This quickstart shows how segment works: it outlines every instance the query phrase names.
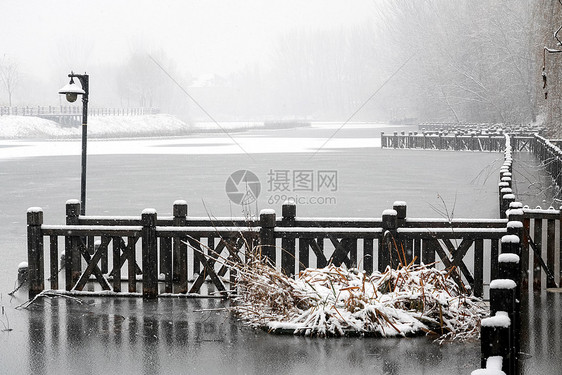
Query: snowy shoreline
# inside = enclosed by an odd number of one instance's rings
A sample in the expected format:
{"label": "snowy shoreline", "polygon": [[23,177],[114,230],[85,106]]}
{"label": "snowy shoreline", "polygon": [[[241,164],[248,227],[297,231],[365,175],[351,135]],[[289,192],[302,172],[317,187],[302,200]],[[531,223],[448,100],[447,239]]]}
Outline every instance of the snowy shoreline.
{"label": "snowy shoreline", "polygon": [[[183,136],[209,133],[238,132],[261,128],[268,129],[295,127],[301,127],[310,126],[310,123],[298,122],[280,122],[276,124],[252,121],[242,122],[202,122],[189,124],[172,115],[164,114],[129,116],[93,116],[88,119],[88,137],[93,138],[126,138]],[[30,116],[0,116],[0,139],[55,139],[60,140],[81,138],[81,126],[63,126],[51,120]]]}

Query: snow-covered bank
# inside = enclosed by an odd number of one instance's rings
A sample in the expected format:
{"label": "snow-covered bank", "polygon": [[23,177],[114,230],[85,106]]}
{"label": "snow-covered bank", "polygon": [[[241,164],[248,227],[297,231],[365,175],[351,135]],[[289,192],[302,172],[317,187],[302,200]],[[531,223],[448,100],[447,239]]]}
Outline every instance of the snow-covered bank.
{"label": "snow-covered bank", "polygon": [[[172,115],[166,114],[159,114],[155,115],[131,116],[93,116],[88,118],[88,137],[93,138],[121,138],[178,136],[199,133],[218,133],[244,131],[262,128],[266,128],[264,122],[249,121],[243,122],[200,122],[189,124]],[[78,138],[82,135],[80,126],[63,126],[53,121],[31,116],[0,116],[0,139],[65,139]],[[269,129],[276,128],[269,125]]]}
{"label": "snow-covered bank", "polygon": [[[191,131],[192,127],[174,116],[165,114],[132,116],[97,116],[88,118],[88,136],[94,138],[136,137],[182,135],[187,134]],[[61,125],[53,121],[31,116],[0,116],[0,138],[15,139],[37,138],[50,139],[57,139],[78,138],[81,134],[80,126],[69,127]]]}

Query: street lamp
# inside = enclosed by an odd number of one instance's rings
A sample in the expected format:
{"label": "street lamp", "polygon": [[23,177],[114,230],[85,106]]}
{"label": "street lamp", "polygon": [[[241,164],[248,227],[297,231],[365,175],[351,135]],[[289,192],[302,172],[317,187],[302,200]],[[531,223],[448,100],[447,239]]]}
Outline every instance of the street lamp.
{"label": "street lamp", "polygon": [[[70,77],[70,82],[58,91],[59,94],[65,94],[67,101],[71,102],[71,103],[76,101],[78,95],[82,95],[83,110],[82,113],[82,138],[81,181],[81,215],[85,215],[86,197],[86,168],[87,146],[87,118],[88,106],[89,84],[89,76],[86,74],[80,75],[72,72],[67,76]],[[74,82],[74,78],[76,78],[80,81],[81,87]]]}

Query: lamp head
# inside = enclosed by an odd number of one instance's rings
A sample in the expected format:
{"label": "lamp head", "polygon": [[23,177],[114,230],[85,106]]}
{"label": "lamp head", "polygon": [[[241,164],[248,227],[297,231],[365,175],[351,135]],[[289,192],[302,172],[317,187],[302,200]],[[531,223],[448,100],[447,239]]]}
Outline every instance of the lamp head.
{"label": "lamp head", "polygon": [[85,92],[81,87],[74,83],[73,77],[71,77],[70,83],[66,85],[57,92],[60,94],[65,94],[68,102],[75,102],[77,99],[77,95],[80,94],[85,94]]}

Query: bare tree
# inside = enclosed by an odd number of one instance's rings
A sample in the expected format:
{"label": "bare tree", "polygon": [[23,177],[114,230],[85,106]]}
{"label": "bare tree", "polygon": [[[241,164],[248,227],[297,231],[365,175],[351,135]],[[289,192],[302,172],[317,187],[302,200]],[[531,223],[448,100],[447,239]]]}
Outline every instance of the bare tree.
{"label": "bare tree", "polygon": [[19,82],[20,75],[19,72],[18,64],[4,55],[0,63],[0,79],[4,88],[7,93],[8,99],[8,104],[11,108],[12,104],[12,98],[15,90]]}

